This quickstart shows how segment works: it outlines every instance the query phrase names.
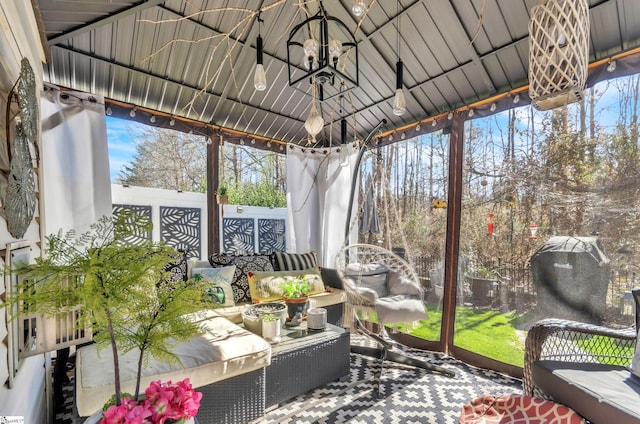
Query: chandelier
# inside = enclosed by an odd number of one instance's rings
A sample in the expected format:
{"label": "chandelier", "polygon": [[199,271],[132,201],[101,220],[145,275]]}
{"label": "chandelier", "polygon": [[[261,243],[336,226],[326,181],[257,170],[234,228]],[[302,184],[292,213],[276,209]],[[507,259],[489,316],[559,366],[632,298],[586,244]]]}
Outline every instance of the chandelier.
{"label": "chandelier", "polygon": [[358,46],[352,31],[339,19],[328,15],[320,1],[317,13],[296,26],[291,30],[287,43],[287,58],[289,85],[293,86],[306,79],[313,85],[317,85],[317,90],[311,89],[311,95],[315,93],[320,101],[327,100],[359,85],[358,56]]}

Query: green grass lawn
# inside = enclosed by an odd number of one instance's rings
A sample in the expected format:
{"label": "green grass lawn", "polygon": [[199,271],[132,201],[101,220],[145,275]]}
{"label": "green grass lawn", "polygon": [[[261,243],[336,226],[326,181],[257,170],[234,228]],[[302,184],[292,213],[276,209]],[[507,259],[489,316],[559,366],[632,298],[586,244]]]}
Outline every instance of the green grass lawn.
{"label": "green grass lawn", "polygon": [[[457,307],[457,311],[454,341],[455,345],[465,349],[502,362],[522,367],[524,363],[524,334],[519,335],[516,328],[527,318],[521,314],[511,313],[502,313],[492,310],[477,309],[466,307]],[[420,321],[419,326],[409,332],[411,335],[429,340],[438,340],[440,336],[440,329],[442,313],[434,310],[436,308],[429,308],[429,319],[425,321]]]}

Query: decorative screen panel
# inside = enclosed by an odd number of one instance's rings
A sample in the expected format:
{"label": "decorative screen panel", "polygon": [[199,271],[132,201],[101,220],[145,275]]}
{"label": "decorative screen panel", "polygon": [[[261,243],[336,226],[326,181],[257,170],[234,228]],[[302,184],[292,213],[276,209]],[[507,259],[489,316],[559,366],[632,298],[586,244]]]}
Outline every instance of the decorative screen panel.
{"label": "decorative screen panel", "polygon": [[286,240],[285,236],[286,225],[284,219],[258,219],[258,249],[259,253],[270,253],[274,251],[286,251]]}
{"label": "decorative screen panel", "polygon": [[[129,205],[115,204],[112,207],[112,212],[115,217],[123,210],[129,210],[141,216],[146,216],[150,221],[152,218],[152,206]],[[152,236],[151,230],[147,231],[135,230],[133,234],[127,236],[123,239],[130,245],[140,245],[151,240]]]}
{"label": "decorative screen panel", "polygon": [[168,245],[187,253],[187,257],[201,258],[201,208],[168,207],[160,206],[160,239]]}
{"label": "decorative screen panel", "polygon": [[223,218],[223,251],[232,254],[250,254],[255,253],[255,224],[253,218]]}

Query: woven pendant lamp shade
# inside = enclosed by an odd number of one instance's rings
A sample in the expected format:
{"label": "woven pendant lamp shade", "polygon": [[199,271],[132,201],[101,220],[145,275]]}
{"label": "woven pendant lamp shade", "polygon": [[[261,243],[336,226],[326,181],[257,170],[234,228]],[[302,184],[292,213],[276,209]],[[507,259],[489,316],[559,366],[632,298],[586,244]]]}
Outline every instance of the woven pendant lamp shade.
{"label": "woven pendant lamp shade", "polygon": [[529,24],[529,96],[537,110],[547,110],[578,101],[582,97],[588,73],[589,45],[589,16],[587,0],[541,0],[531,10],[531,18]]}

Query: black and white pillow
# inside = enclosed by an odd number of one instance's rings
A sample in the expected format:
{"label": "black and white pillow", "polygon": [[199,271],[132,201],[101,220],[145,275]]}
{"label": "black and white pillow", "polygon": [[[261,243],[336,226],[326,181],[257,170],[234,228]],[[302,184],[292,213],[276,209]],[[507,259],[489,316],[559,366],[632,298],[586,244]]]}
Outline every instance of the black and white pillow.
{"label": "black and white pillow", "polygon": [[250,292],[248,278],[248,273],[252,271],[274,271],[269,255],[241,255],[235,256],[222,253],[214,254],[209,257],[209,263],[215,268],[232,265],[236,265],[232,286],[235,303],[246,302],[251,302]]}
{"label": "black and white pillow", "polygon": [[274,270],[279,271],[295,271],[304,270],[317,267],[317,257],[314,251],[302,254],[286,253],[277,251],[270,255],[271,260]]}
{"label": "black and white pillow", "polygon": [[187,281],[188,277],[187,270],[187,258],[186,253],[182,253],[176,256],[176,261],[169,263],[165,266],[164,271],[170,273],[169,281],[174,282]]}

